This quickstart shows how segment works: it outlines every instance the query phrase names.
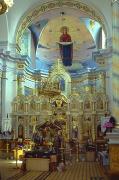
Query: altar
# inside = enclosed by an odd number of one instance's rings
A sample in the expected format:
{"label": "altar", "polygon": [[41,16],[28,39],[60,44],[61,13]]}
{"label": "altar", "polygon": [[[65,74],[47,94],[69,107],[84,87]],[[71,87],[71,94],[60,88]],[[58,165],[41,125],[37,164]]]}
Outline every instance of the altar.
{"label": "altar", "polygon": [[49,171],[50,159],[42,158],[26,158],[26,170],[29,171]]}

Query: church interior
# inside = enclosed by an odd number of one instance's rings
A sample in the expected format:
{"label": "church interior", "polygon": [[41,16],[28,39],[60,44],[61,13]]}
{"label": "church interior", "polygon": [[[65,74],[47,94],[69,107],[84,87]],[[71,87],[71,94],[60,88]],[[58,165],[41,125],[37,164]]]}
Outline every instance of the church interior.
{"label": "church interior", "polygon": [[14,180],[18,179],[25,180],[73,180],[114,180],[119,179],[119,158],[118,154],[119,148],[119,71],[119,66],[118,62],[119,54],[119,35],[118,31],[119,27],[119,0],[77,0],[73,1],[69,0],[49,0],[45,1],[37,0],[0,0],[0,180]]}

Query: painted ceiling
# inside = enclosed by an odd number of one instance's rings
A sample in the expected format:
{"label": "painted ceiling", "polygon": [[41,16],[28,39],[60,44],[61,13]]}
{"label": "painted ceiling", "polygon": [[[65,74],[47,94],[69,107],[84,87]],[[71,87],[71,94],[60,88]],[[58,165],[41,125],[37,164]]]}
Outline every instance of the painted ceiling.
{"label": "painted ceiling", "polygon": [[[73,44],[73,55],[72,66],[66,67],[66,69],[70,72],[72,76],[76,76],[81,73],[85,71],[89,71],[89,69],[94,69],[98,67],[98,65],[93,61],[92,56],[93,52],[97,50],[98,49],[98,45],[100,33],[101,25],[96,21],[86,16],[86,14],[78,13],[77,13],[72,9],[63,9],[61,12],[61,9],[60,9],[45,13],[43,16],[38,19],[34,20],[33,24],[30,25],[29,28],[32,34],[36,55],[36,69],[40,70],[43,73],[48,73],[50,69],[53,64],[57,59],[61,59],[59,47],[58,43],[61,32],[60,30],[62,26],[67,26],[69,30],[68,33],[70,34]],[[63,14],[60,13],[65,13]]]}
{"label": "painted ceiling", "polygon": [[60,53],[58,42],[59,42],[59,38],[61,34],[60,30],[62,26],[67,26],[69,30],[68,34],[69,33],[72,39],[73,45],[73,61],[72,66],[66,68],[71,74],[72,76],[76,76],[81,73],[85,71],[89,71],[89,69],[94,69],[98,67],[98,66],[92,59],[92,54],[97,48],[96,49],[97,43],[97,36],[99,32],[100,27],[101,27],[99,23],[88,18],[76,18],[72,16],[61,16],[53,19],[47,22],[44,26],[40,34],[38,39],[38,43],[36,51],[36,67],[40,69],[41,71],[42,72],[47,73],[52,65],[56,60],[61,58]]}
{"label": "painted ceiling", "polygon": [[50,60],[48,61],[53,61],[59,58],[61,58],[60,55],[59,50],[59,46],[58,44],[60,35],[61,35],[60,29],[64,26],[68,27],[69,31],[68,33],[70,34],[73,44],[73,61],[84,59],[88,58],[86,57],[91,57],[92,51],[91,52],[90,48],[94,47],[95,43],[93,38],[91,35],[91,34],[84,23],[73,17],[69,16],[62,16],[64,17],[59,17],[54,19],[49,22],[48,23],[41,33],[39,39],[39,43],[41,46],[37,48],[36,56],[41,59],[45,61]]}
{"label": "painted ceiling", "polygon": [[[92,60],[92,52],[98,49],[97,45],[99,41],[99,33],[101,25],[97,22],[92,20],[93,17],[88,15],[88,12],[81,11],[80,7],[75,9],[71,6],[59,6],[59,8],[49,9],[48,11],[44,11],[32,20],[32,24],[27,23],[32,32],[36,55],[36,68],[44,72],[48,72],[51,66],[58,57],[59,56],[58,49],[56,41],[59,39],[60,32],[59,31],[61,24],[66,23],[69,28],[69,32],[72,37],[74,45],[74,52],[73,63],[71,67],[67,67],[68,71],[73,75],[76,75],[83,71],[87,69],[94,68],[98,65]],[[25,0],[22,4],[20,0],[15,0],[14,6],[10,10],[5,16],[1,16],[1,20],[2,26],[1,30],[2,32],[1,41],[6,41],[4,42],[10,41],[10,43],[15,42],[14,37],[15,39],[15,34],[17,27],[22,21],[28,15],[33,12],[44,3],[50,2],[45,0],[44,1],[38,0]],[[103,20],[106,28],[107,33],[106,34],[108,40],[111,36],[112,32],[112,11],[111,0],[87,0],[83,2],[89,7],[93,7],[97,13]],[[56,35],[54,40],[52,39],[52,44],[46,40],[50,37],[52,38],[53,33],[52,34],[53,28],[51,27],[55,27],[55,33]],[[88,37],[93,39],[91,39],[94,43],[89,44],[88,41],[83,40],[88,36]],[[67,20],[77,25],[72,29],[71,24],[67,23]],[[74,38],[73,31],[79,34],[79,38]],[[82,29],[83,27],[87,33],[83,34]],[[34,53],[33,55],[33,59],[30,51],[31,58],[34,62]],[[60,19],[63,18],[59,23],[55,22]],[[64,14],[61,18],[61,12],[64,12]],[[52,24],[57,23],[57,27]],[[47,31],[50,26],[50,32]],[[43,36],[46,37],[42,41]],[[25,52],[23,55],[29,54]],[[33,46],[31,51],[34,51]],[[45,34],[48,32],[50,35]],[[79,31],[78,28],[75,27],[79,27]],[[86,46],[83,45],[86,44]],[[34,68],[34,63],[33,66]]]}

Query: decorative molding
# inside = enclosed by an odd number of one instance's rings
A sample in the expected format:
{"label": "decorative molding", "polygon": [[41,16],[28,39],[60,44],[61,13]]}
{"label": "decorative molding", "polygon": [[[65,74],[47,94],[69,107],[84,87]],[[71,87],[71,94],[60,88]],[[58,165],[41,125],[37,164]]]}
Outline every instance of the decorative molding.
{"label": "decorative molding", "polygon": [[119,0],[112,0],[111,2],[111,6],[112,5],[116,3],[118,3],[119,5]]}
{"label": "decorative molding", "polygon": [[28,63],[26,64],[30,64],[29,59],[27,56],[23,56],[19,54],[17,54],[14,56],[11,55],[11,51],[5,51],[4,49],[0,49],[0,58],[4,60],[12,62],[17,63],[18,61]]}
{"label": "decorative molding", "polygon": [[2,52],[6,52],[6,50],[9,50],[11,54],[15,55],[16,53],[16,48],[18,53],[19,52],[20,52],[21,49],[20,48],[16,43],[10,43],[7,41],[0,41],[0,53],[2,49]]}
{"label": "decorative molding", "polygon": [[[0,49],[0,57],[1,61],[6,62],[11,62],[15,64],[16,70],[23,70],[27,79],[29,80],[29,79],[34,82],[34,80],[33,75],[36,74],[36,70],[32,69],[31,68],[29,65],[30,64],[30,60],[28,56],[22,56],[19,54],[16,55],[16,57],[12,56],[11,57],[10,51],[4,51],[4,49]],[[2,71],[2,65],[0,62],[0,71]]]}
{"label": "decorative molding", "polygon": [[59,1],[55,1],[44,3],[43,4],[38,6],[34,9],[29,12],[25,17],[22,17],[20,24],[18,26],[16,34],[16,43],[18,46],[20,51],[20,41],[25,30],[34,20],[35,19],[39,17],[44,13],[51,10],[58,8],[65,7],[67,7],[79,10],[85,13],[90,17],[99,22],[102,26],[105,31],[104,18],[101,14],[97,13],[97,11],[88,5],[85,4],[81,2],[75,1],[72,2],[68,0],[66,1],[62,1],[62,5]]}

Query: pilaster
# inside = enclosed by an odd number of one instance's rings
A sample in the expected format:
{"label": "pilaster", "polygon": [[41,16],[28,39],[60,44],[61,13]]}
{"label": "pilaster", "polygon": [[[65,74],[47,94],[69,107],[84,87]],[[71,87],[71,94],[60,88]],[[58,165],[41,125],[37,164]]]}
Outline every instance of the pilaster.
{"label": "pilaster", "polygon": [[112,84],[113,90],[112,88],[113,92],[113,104],[112,113],[113,115],[116,119],[117,125],[119,125],[119,109],[118,111],[119,107],[119,1],[117,0],[116,1],[112,1],[112,5],[113,17],[113,27],[112,25],[113,31],[113,50],[112,67]]}

